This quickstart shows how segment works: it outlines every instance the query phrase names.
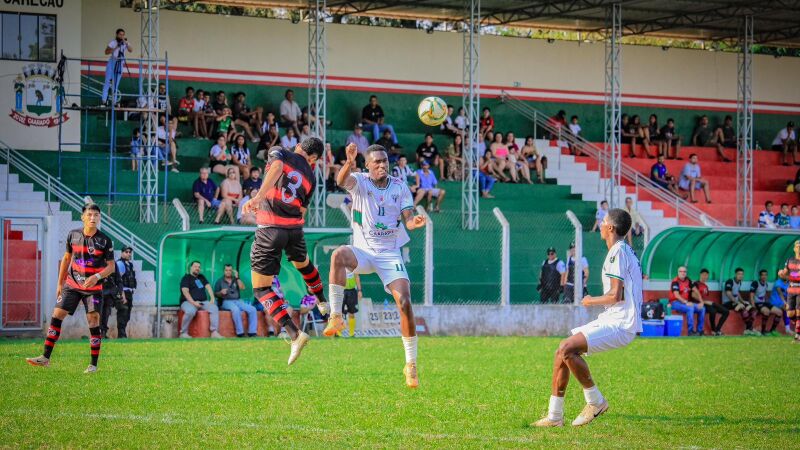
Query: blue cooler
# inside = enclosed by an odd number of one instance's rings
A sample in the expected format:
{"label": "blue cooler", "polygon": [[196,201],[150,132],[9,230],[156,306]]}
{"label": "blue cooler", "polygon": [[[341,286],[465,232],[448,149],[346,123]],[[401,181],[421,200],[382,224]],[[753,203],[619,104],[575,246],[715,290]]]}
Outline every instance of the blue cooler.
{"label": "blue cooler", "polygon": [[640,336],[645,337],[663,337],[665,334],[665,324],[664,320],[642,320],[643,331]]}
{"label": "blue cooler", "polygon": [[665,317],[664,335],[668,337],[680,337],[682,330],[684,317],[681,315],[670,315]]}

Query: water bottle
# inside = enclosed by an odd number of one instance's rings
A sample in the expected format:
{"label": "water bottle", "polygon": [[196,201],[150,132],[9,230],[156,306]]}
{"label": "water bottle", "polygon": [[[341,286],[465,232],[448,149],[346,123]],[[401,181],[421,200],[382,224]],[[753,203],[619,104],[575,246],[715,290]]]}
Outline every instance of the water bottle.
{"label": "water bottle", "polygon": [[667,303],[666,310],[666,315],[668,316],[672,315],[672,310],[671,303]]}
{"label": "water bottle", "polygon": [[756,141],[755,144],[755,150],[761,150],[761,147],[758,141]]}
{"label": "water bottle", "polygon": [[385,297],[383,306],[384,310],[386,310],[390,309],[389,306],[389,301],[387,297],[386,299]]}

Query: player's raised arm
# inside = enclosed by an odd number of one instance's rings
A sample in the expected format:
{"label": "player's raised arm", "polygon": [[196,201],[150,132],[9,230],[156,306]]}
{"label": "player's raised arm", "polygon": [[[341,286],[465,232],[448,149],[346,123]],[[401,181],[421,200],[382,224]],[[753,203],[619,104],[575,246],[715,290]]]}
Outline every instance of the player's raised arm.
{"label": "player's raised arm", "polygon": [[356,166],[356,158],[358,154],[357,146],[352,142],[345,147],[346,160],[339,172],[336,181],[338,186],[349,191],[353,189],[356,184],[356,180],[350,176],[352,171]]}

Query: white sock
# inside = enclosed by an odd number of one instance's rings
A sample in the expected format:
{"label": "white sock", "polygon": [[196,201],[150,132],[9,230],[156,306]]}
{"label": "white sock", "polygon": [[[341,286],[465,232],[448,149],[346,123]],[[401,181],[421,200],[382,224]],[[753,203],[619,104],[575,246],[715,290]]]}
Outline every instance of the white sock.
{"label": "white sock", "polygon": [[551,395],[549,403],[548,416],[549,419],[554,421],[563,420],[563,415],[564,397],[553,396]]}
{"label": "white sock", "polygon": [[588,404],[595,406],[597,406],[603,403],[605,399],[599,390],[596,385],[588,389],[583,389],[585,399]]}
{"label": "white sock", "polygon": [[342,314],[343,304],[344,291],[344,287],[336,284],[329,284],[329,299],[331,311],[333,313]]}
{"label": "white sock", "polygon": [[404,346],[406,363],[416,363],[417,357],[417,336],[410,337],[402,337],[403,345]]}

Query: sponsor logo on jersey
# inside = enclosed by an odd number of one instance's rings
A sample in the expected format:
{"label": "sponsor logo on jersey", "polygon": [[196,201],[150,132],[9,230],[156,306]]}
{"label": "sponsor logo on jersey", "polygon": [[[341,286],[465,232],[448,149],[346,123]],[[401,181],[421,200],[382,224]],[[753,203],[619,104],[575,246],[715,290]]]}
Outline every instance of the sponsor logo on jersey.
{"label": "sponsor logo on jersey", "polygon": [[388,226],[380,222],[379,222],[375,224],[375,228],[376,228],[379,230],[387,230],[388,228]]}

